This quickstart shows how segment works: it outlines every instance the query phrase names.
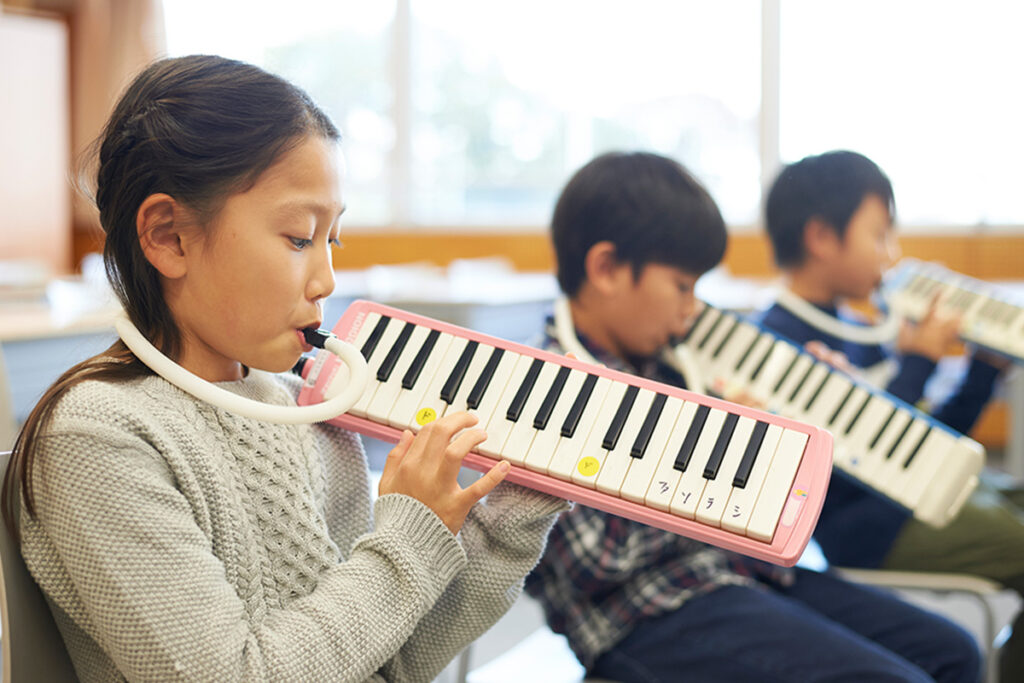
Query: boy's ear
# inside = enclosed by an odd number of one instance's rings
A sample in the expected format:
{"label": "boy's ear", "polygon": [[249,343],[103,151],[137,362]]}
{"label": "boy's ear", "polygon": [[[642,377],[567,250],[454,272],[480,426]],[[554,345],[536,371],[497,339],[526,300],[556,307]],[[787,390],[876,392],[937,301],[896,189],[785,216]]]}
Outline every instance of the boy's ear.
{"label": "boy's ear", "polygon": [[830,260],[842,247],[842,241],[834,228],[826,221],[818,217],[812,217],[805,225],[803,237],[804,250],[806,255],[817,260]]}
{"label": "boy's ear", "polygon": [[141,204],[136,215],[136,227],[141,248],[148,261],[165,277],[173,279],[182,277],[186,273],[185,252],[183,247],[182,232],[185,227],[185,217],[182,208],[172,196],[161,193],[148,196]]}
{"label": "boy's ear", "polygon": [[610,241],[600,241],[591,246],[584,257],[584,267],[587,281],[599,292],[606,294],[611,294],[619,287],[625,276],[632,277],[632,271],[629,263],[623,263],[618,259],[615,245]]}

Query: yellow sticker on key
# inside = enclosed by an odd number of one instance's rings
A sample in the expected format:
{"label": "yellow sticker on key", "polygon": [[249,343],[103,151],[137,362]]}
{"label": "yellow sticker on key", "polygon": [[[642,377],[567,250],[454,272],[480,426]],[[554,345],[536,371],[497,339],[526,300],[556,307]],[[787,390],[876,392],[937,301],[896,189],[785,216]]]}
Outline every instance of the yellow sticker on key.
{"label": "yellow sticker on key", "polygon": [[415,418],[417,423],[421,426],[425,425],[433,421],[438,417],[434,408],[426,407],[418,411]]}
{"label": "yellow sticker on key", "polygon": [[580,474],[587,477],[594,476],[598,471],[600,464],[596,458],[588,456],[581,459],[577,465],[577,469]]}

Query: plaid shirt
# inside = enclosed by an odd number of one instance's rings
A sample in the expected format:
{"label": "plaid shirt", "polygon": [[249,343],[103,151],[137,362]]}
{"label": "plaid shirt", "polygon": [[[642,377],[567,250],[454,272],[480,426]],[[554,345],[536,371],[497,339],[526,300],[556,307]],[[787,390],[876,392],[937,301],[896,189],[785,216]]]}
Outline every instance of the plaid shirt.
{"label": "plaid shirt", "polygon": [[[565,634],[581,664],[590,669],[598,657],[626,637],[638,622],[676,610],[687,601],[726,585],[766,586],[788,584],[792,579],[792,570],[742,556],[662,530],[579,505],[560,517],[549,537],[546,552],[526,583],[526,591],[541,603],[552,631]],[[674,385],[684,386],[683,377],[668,365],[653,358],[644,360],[639,367],[631,367],[598,349],[581,336],[580,341],[597,360],[608,367]],[[555,337],[553,323],[549,317],[541,348],[559,353],[563,352]]]}

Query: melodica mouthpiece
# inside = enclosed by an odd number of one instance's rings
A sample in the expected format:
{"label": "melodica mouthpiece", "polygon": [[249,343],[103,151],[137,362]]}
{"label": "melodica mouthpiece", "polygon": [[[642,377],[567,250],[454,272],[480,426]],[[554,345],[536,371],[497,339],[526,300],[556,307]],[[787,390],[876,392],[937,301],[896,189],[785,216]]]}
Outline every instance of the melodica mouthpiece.
{"label": "melodica mouthpiece", "polygon": [[331,333],[325,330],[310,328],[304,328],[302,331],[304,337],[307,343],[317,348],[324,349],[326,342],[334,336]]}

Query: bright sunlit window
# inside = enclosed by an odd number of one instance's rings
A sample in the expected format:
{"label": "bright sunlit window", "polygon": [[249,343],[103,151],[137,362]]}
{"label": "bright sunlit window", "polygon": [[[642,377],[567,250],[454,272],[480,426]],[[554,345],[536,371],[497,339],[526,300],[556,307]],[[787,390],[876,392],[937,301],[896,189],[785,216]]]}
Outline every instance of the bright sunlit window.
{"label": "bright sunlit window", "polygon": [[243,2],[164,0],[169,53],[215,52],[260,64],[305,87],[342,128],[348,167],[348,225],[395,227],[543,228],[549,219],[555,197],[571,173],[596,154],[612,149],[649,149],[679,159],[709,188],[733,230],[751,229],[758,223],[762,185],[782,163],[834,148],[856,149],[875,159],[893,179],[901,226],[958,229],[1024,225],[1023,183],[1024,45],[1016,36],[1024,22],[1024,5],[996,0],[963,3],[940,0],[822,2],[815,0],[686,0],[465,2],[461,0],[250,0]]}
{"label": "bright sunlit window", "polygon": [[779,139],[782,160],[790,161],[831,148],[850,148],[868,155],[888,173],[893,181],[900,223],[934,226],[1024,224],[1024,203],[1020,200],[1024,179],[1024,87],[1024,44],[1019,37],[1024,21],[1024,4],[993,0],[966,3],[925,0],[860,0],[855,3],[826,3],[815,0],[786,0],[782,1]]}

